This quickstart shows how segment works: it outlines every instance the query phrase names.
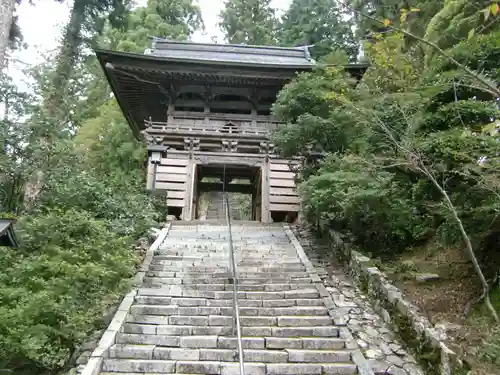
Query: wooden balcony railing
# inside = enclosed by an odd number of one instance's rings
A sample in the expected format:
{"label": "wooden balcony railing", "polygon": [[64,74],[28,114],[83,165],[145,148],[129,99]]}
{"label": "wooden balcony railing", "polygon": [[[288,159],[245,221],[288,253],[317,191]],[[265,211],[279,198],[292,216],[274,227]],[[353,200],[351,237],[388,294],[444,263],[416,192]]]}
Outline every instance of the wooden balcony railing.
{"label": "wooden balcony railing", "polygon": [[257,121],[252,125],[252,121],[226,121],[210,119],[208,121],[197,119],[178,119],[174,118],[172,122],[161,122],[145,120],[145,126],[148,133],[194,134],[207,135],[218,135],[222,136],[227,135],[236,136],[247,136],[268,137],[271,130],[275,129],[281,124],[278,122],[271,122]]}

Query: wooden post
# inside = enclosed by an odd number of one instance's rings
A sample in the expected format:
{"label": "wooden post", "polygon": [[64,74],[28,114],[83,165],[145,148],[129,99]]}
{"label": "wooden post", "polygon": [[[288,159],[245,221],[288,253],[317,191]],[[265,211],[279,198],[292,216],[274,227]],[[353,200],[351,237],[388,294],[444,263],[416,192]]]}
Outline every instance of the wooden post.
{"label": "wooden post", "polygon": [[269,209],[269,197],[270,193],[269,176],[269,158],[267,157],[261,168],[262,170],[261,194],[261,200],[262,204],[261,213],[261,221],[265,223],[271,222],[271,215]]}
{"label": "wooden post", "polygon": [[167,122],[168,124],[172,124],[173,123],[174,105],[172,102],[170,103],[169,103],[167,111]]}
{"label": "wooden post", "polygon": [[197,216],[197,209],[199,197],[198,180],[198,171],[196,167],[196,163],[192,163],[194,164],[193,169],[193,177],[192,200],[191,215],[190,213],[191,220],[196,220]]}
{"label": "wooden post", "polygon": [[257,110],[256,108],[252,108],[251,113],[251,124],[252,128],[256,128],[257,126]]}
{"label": "wooden post", "polygon": [[147,172],[147,174],[146,189],[149,190],[149,191],[153,189],[154,180],[156,177],[154,171],[154,166],[151,159],[151,155],[148,159]]}
{"label": "wooden post", "polygon": [[192,217],[191,211],[192,212],[193,189],[194,187],[194,173],[196,165],[191,154],[187,166],[187,172],[185,188],[184,206],[182,214],[182,220],[190,221]]}

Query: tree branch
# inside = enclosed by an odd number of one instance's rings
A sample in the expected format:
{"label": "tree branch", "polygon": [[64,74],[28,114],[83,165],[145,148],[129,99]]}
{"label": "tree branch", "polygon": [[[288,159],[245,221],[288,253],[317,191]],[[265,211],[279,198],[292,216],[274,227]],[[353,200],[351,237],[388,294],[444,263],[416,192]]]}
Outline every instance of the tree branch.
{"label": "tree branch", "polygon": [[468,75],[488,88],[488,92],[493,93],[498,97],[500,97],[500,90],[496,86],[485,79],[478,73],[472,70],[459,62],[450,55],[436,44],[428,40],[418,36],[401,28],[390,25],[386,26],[383,21],[379,20],[375,17],[369,15],[355,9],[351,5],[344,3],[340,2],[343,6],[350,10],[358,15],[376,22],[394,31],[399,32],[428,46],[435,50],[436,52],[447,59],[454,64],[461,70],[462,70]]}
{"label": "tree branch", "polygon": [[[406,157],[413,168],[421,173],[433,184],[443,197],[445,205],[452,214],[454,220],[458,226],[463,240],[466,246],[466,250],[483,288],[483,294],[486,305],[496,323],[499,322],[499,317],[492,304],[489,295],[489,286],[483,272],[475,255],[470,238],[467,233],[459,216],[455,207],[445,189],[436,179],[426,165],[421,155],[413,149],[409,142],[405,142],[405,146],[396,140],[393,133],[385,123],[378,117],[376,113],[372,112],[372,117],[394,145]],[[363,116],[367,115],[364,109],[359,108],[352,102],[347,99],[343,102],[352,108]],[[409,127],[412,124],[407,123]]]}

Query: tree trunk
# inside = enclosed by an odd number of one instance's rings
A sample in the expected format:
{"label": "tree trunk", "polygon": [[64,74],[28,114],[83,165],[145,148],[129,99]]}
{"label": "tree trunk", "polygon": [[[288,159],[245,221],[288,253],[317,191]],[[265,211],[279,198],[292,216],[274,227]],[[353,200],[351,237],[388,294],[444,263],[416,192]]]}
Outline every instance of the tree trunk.
{"label": "tree trunk", "polygon": [[9,42],[9,38],[16,1],[17,0],[0,0],[0,73],[5,66],[6,58],[6,54]]}

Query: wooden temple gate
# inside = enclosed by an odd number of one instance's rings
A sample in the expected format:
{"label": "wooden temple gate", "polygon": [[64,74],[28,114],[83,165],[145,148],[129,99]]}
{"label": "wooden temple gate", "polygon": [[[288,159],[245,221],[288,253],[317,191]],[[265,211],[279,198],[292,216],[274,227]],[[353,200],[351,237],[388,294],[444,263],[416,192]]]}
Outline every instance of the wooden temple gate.
{"label": "wooden temple gate", "polygon": [[[166,195],[168,209],[184,220],[196,220],[200,193],[209,190],[247,193],[252,195],[252,219],[265,222],[278,221],[298,214],[299,200],[295,187],[293,168],[299,160],[281,160],[270,140],[270,132],[281,125],[272,118],[271,109],[277,94],[298,72],[309,71],[315,66],[306,47],[283,48],[277,47],[189,43],[155,39],[151,48],[143,54],[96,50],[97,56],[123,113],[136,137],[146,140],[149,154],[147,188]],[[230,182],[244,180],[246,184]],[[210,176],[211,182],[203,181]]]}
{"label": "wooden temple gate", "polygon": [[[172,151],[162,156],[160,152],[154,150],[149,158],[147,188],[152,191],[158,191],[166,194],[167,203],[168,207],[180,213],[180,217],[184,220],[198,219],[198,207],[200,194],[205,191],[220,191],[244,193],[252,195],[252,219],[257,221],[268,222],[272,221],[271,212],[289,213],[297,213],[299,209],[299,199],[295,187],[295,173],[292,166],[299,162],[258,155],[247,154],[231,155],[210,153],[181,151]],[[203,182],[202,177],[208,175],[203,171],[207,167],[218,172],[207,174],[211,177],[222,176],[220,183],[208,182]],[[231,184],[229,180],[233,178],[245,178],[249,176],[249,184]]]}

